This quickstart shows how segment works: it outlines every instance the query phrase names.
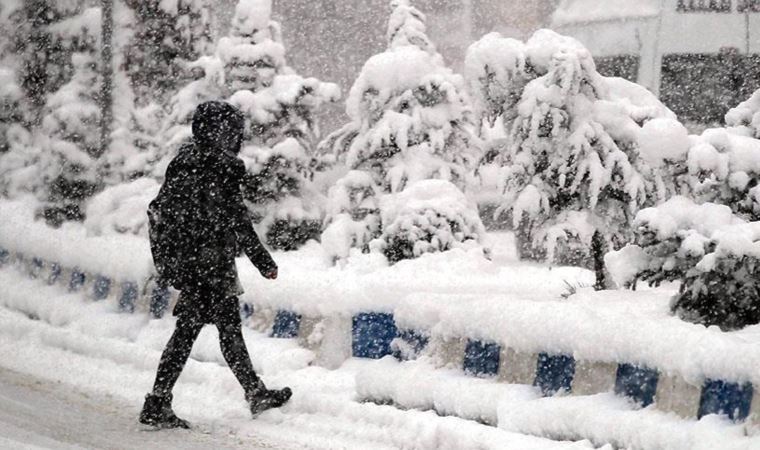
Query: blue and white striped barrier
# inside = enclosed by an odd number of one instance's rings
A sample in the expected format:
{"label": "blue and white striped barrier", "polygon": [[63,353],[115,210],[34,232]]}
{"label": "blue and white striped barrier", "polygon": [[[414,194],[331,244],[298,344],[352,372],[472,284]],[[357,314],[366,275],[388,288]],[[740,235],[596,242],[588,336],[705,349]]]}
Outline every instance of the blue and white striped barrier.
{"label": "blue and white striped barrier", "polygon": [[169,308],[172,302],[176,300],[176,291],[157,286],[152,279],[145,281],[141,287],[139,282],[135,280],[119,280],[104,274],[97,274],[89,273],[77,267],[64,267],[56,261],[47,261],[38,257],[30,257],[20,253],[14,253],[0,247],[0,268],[13,264],[23,269],[30,278],[42,280],[49,285],[62,284],[70,292],[83,292],[87,298],[96,301],[103,301],[112,296],[116,296],[119,310],[126,313],[132,313],[140,309],[140,303],[144,304],[144,310],[148,310],[154,318],[161,318]]}
{"label": "blue and white striped barrier", "polygon": [[[747,381],[706,377],[698,381],[688,380],[677,373],[670,373],[630,361],[600,361],[577,359],[571,354],[554,353],[549,351],[530,353],[522,352],[502,342],[464,337],[458,338],[434,334],[430,331],[398,326],[392,312],[367,311],[343,316],[314,317],[283,309],[275,310],[243,302],[240,315],[252,326],[277,338],[297,339],[301,345],[315,352],[315,363],[330,368],[338,367],[349,357],[379,359],[390,355],[402,361],[425,355],[439,367],[454,367],[473,377],[489,377],[501,383],[533,385],[545,396],[561,394],[584,395],[613,392],[643,407],[651,405],[660,410],[676,413],[685,418],[700,418],[713,413],[737,422],[747,421],[760,425],[760,390]],[[76,267],[66,268],[55,262],[11,252],[0,247],[0,267],[16,263],[31,276],[50,284],[61,283],[71,292],[81,292],[94,302],[114,298],[120,311],[131,313],[143,310],[157,318],[162,317],[176,298],[176,293],[149,280],[141,284],[134,280],[122,280],[102,274],[90,274]],[[383,403],[395,400],[391,398],[370,399]]]}

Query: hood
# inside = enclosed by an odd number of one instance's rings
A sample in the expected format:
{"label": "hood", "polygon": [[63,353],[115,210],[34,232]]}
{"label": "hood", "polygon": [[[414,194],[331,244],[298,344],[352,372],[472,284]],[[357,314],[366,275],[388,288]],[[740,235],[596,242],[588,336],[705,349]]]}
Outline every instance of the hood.
{"label": "hood", "polygon": [[231,153],[236,156],[242,143],[244,124],[244,116],[237,108],[225,102],[219,101],[209,101],[198,106],[193,116],[192,123],[192,131],[194,141],[202,152],[219,153]]}

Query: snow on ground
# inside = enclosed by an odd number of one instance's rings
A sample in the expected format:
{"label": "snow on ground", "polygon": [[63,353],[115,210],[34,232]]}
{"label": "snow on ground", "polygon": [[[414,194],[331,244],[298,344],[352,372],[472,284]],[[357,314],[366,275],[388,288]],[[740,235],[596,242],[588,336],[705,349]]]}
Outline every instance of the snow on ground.
{"label": "snow on ground", "polygon": [[[172,331],[173,319],[150,320],[144,315],[117,314],[114,302],[84,302],[78,295],[66,293],[62,288],[30,280],[11,267],[0,270],[0,286],[11,287],[0,290],[0,411],[11,412],[0,417],[0,441],[12,446],[18,442],[42,448],[165,448],[170,447],[197,448],[205,442],[216,448],[254,445],[267,448],[502,448],[529,449],[590,448],[589,442],[557,442],[510,432],[451,417],[440,417],[432,413],[356,402],[356,373],[372,361],[350,360],[335,372],[308,365],[313,355],[289,340],[276,340],[246,329],[245,336],[256,367],[270,386],[292,385],[295,393],[292,402],[281,410],[270,411],[251,421],[240,388],[222,360],[213,327],[205,327],[175,390],[175,410],[211,435],[168,430],[147,437],[137,428],[136,419],[144,395],[150,388],[161,349]],[[102,417],[80,423],[90,414]]]}

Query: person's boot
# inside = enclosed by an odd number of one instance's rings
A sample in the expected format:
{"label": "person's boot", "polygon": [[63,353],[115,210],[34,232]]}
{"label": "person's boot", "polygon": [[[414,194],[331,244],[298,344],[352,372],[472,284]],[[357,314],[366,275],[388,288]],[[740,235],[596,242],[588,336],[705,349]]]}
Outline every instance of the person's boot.
{"label": "person's boot", "polygon": [[180,428],[189,429],[190,426],[188,422],[176,416],[171,407],[172,399],[172,393],[165,396],[160,396],[153,394],[148,394],[145,398],[145,402],[139,418],[140,423],[162,429],[167,428]]}
{"label": "person's boot", "polygon": [[277,390],[269,390],[264,387],[262,382],[256,389],[246,394],[246,400],[248,401],[251,412],[254,417],[269,409],[281,407],[292,397],[292,390],[288,387]]}

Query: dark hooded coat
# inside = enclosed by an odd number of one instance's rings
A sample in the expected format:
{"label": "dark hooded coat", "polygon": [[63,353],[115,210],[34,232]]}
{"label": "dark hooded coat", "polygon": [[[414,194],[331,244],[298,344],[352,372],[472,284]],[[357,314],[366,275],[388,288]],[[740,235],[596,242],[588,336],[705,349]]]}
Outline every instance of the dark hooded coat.
{"label": "dark hooded coat", "polygon": [[[242,249],[263,276],[275,271],[277,266],[255,232],[242,196],[241,184],[246,171],[243,163],[237,156],[242,141],[243,117],[237,109],[223,102],[207,102],[198,107],[193,118],[193,142],[183,146],[167,168],[164,182],[156,200],[163,215],[172,215],[175,229],[169,231],[179,253],[177,269],[168,282],[183,293],[174,311],[174,315],[191,314],[206,323],[213,323],[220,314],[237,314],[237,302],[229,302],[230,298],[242,293],[234,259]],[[235,307],[235,311],[225,311]]]}

